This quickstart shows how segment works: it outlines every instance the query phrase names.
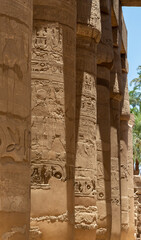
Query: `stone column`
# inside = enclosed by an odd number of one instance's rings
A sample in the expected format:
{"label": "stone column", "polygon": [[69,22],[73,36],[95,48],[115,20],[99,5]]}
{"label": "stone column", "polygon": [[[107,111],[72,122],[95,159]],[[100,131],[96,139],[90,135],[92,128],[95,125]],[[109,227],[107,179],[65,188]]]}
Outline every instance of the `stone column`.
{"label": "stone column", "polygon": [[112,98],[111,101],[111,113],[110,111],[111,119],[111,211],[112,215],[111,240],[118,240],[120,239],[121,227],[121,221],[120,194],[120,172],[119,149],[119,141],[120,113],[120,102],[115,99]]}
{"label": "stone column", "polygon": [[98,65],[97,74],[97,188],[96,186],[97,192],[97,196],[98,218],[98,228],[96,232],[96,240],[109,240],[111,232],[111,194],[111,171],[110,166],[111,168],[110,145],[110,93],[109,89],[110,85],[110,72],[113,62],[113,41],[112,36],[111,13],[111,1],[101,1],[101,11],[102,33],[101,40],[98,46],[97,55],[97,61]]}
{"label": "stone column", "polygon": [[119,0],[113,0],[112,3],[112,16],[113,36],[114,58],[113,68],[111,72],[110,87],[110,95],[111,99],[110,102],[111,132],[111,211],[112,213],[111,240],[118,240],[120,239],[121,231],[121,204],[120,197],[121,199],[120,186],[120,102],[122,98],[121,93],[121,82],[122,78],[121,59],[121,13],[120,4]]}
{"label": "stone column", "polygon": [[76,44],[76,5],[75,0],[35,0],[34,5],[33,18],[34,16],[33,31],[32,62],[32,167],[31,177],[32,185],[31,220],[31,239],[44,239],[60,240],[73,239],[74,217],[74,178],[75,132],[75,66]]}
{"label": "stone column", "polygon": [[134,178],[133,171],[134,173],[133,152],[133,134],[132,132],[134,124],[134,116],[132,113],[130,116],[130,119],[128,123],[128,190],[129,208],[129,227],[128,236],[128,240],[130,240],[134,239],[135,224],[134,217]]}
{"label": "stone column", "polygon": [[95,238],[97,223],[96,191],[96,177],[97,173],[96,148],[96,123],[97,119],[96,100],[96,81],[97,67],[96,63],[97,43],[100,39],[101,24],[100,15],[100,11],[99,0],[91,0],[89,1],[77,0],[77,63],[76,68],[77,72],[76,109],[76,158],[75,181],[75,229],[76,227],[75,236],[75,240],[85,239],[93,240]]}
{"label": "stone column", "polygon": [[0,128],[0,239],[2,240],[11,239],[18,240],[16,239],[29,240],[30,198],[30,153],[29,149],[30,137],[30,90],[31,86],[30,77],[30,53],[31,49],[32,13],[32,1],[28,0],[23,1],[21,0],[0,0],[0,123],[1,121]]}
{"label": "stone column", "polygon": [[121,232],[121,222],[120,191],[120,102],[122,98],[121,95],[121,81],[122,77],[121,64],[120,51],[120,47],[114,47],[114,63],[113,68],[111,72],[110,93],[111,97],[110,104],[111,112],[110,110],[111,124],[111,203],[112,219],[111,236],[111,240],[119,240]]}
{"label": "stone column", "polygon": [[[128,123],[130,116],[130,107],[129,103],[128,86],[128,82],[127,75],[128,69],[125,69],[123,65],[122,68],[122,94],[123,98],[121,102],[121,107],[120,126],[120,162],[121,182],[121,229],[121,240],[125,240],[130,238],[128,238],[129,222],[129,211],[128,192],[128,145]],[[124,64],[124,59],[125,59],[126,62],[126,58],[122,58]]]}

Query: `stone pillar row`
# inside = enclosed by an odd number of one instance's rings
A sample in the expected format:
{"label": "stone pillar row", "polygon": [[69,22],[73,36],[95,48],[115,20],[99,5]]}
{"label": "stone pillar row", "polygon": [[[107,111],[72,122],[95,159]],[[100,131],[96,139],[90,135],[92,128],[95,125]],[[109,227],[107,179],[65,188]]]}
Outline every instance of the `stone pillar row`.
{"label": "stone pillar row", "polygon": [[[127,57],[127,34],[122,12],[120,0],[33,0],[0,0],[0,117],[1,121],[0,130],[0,239],[5,240],[89,240],[133,240],[134,230],[133,152],[132,145],[132,136],[133,118],[130,114],[127,77],[128,70]],[[138,238],[140,233],[139,224],[140,219],[136,219],[137,224]],[[137,213],[140,218],[140,206],[138,206]],[[30,191],[30,175],[31,177],[31,194]],[[140,197],[137,192],[138,202]]]}

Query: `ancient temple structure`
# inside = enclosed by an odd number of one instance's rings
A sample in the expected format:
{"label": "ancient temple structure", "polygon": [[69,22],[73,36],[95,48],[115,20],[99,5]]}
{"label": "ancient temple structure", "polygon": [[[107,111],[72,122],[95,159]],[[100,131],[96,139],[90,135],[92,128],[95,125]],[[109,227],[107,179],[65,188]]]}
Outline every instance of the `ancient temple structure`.
{"label": "ancient temple structure", "polygon": [[[130,113],[127,76],[128,72],[127,49],[127,32],[122,11],[122,6],[141,6],[141,0],[33,0],[0,0],[0,117],[1,121],[0,130],[0,240],[127,240],[140,239],[141,229],[139,224],[141,200],[141,181],[139,176],[134,178],[133,171],[132,130],[134,123],[133,117]],[[135,182],[135,195],[134,192],[134,180]]]}

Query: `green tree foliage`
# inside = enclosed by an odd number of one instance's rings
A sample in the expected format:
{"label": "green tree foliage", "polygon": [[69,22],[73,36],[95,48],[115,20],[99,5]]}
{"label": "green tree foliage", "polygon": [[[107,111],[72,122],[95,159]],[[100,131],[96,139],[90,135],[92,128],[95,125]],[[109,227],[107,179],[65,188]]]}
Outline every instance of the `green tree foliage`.
{"label": "green tree foliage", "polygon": [[135,117],[135,122],[133,130],[133,150],[134,162],[138,163],[137,162],[141,163],[141,66],[139,66],[138,69],[138,78],[133,79],[130,84],[134,88],[130,91],[129,92],[129,97],[130,101],[131,113],[133,113]]}

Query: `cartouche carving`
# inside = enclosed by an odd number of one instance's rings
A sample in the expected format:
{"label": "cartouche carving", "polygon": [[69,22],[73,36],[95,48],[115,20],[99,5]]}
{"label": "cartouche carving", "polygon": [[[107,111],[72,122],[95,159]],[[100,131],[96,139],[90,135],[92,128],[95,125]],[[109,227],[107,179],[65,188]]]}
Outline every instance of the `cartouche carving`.
{"label": "cartouche carving", "polygon": [[31,177],[32,188],[46,188],[50,189],[50,179],[53,177],[57,179],[62,181],[66,181],[66,174],[65,165],[63,166],[62,164],[62,166],[58,163],[56,161],[56,165],[54,162],[51,162],[47,161],[49,162],[45,162],[42,164],[32,164],[32,168]]}

